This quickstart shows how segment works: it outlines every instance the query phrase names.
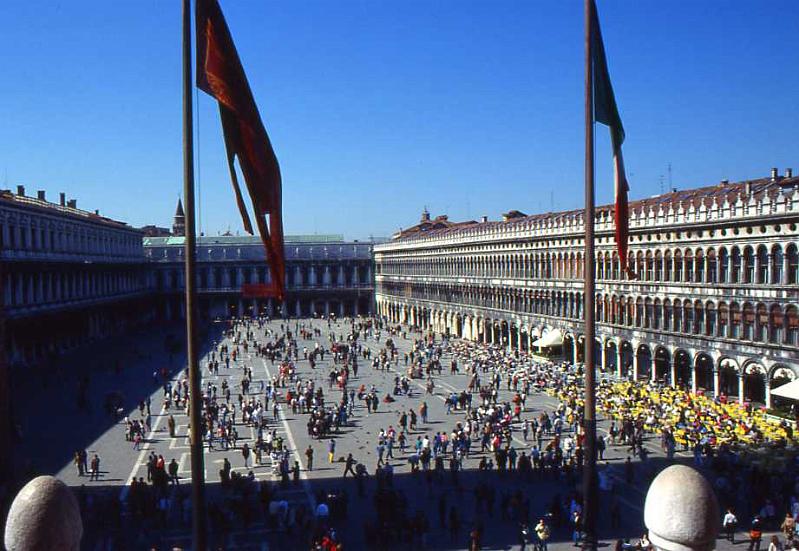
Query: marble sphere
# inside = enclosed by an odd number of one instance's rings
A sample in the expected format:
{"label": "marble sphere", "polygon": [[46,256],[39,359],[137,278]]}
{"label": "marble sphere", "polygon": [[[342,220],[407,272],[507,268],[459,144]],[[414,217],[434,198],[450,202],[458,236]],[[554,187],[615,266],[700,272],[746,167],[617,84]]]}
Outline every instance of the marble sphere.
{"label": "marble sphere", "polygon": [[83,527],[78,503],[71,489],[61,481],[51,476],[40,476],[27,483],[16,496],[10,508],[4,534],[4,542],[8,551],[79,551]]}
{"label": "marble sphere", "polygon": [[710,551],[715,548],[715,542],[720,530],[720,519],[719,506],[714,491],[704,476],[694,469],[683,465],[672,465],[659,473],[650,486],[646,498],[644,512],[644,522],[649,531],[649,539],[654,546],[665,551]]}

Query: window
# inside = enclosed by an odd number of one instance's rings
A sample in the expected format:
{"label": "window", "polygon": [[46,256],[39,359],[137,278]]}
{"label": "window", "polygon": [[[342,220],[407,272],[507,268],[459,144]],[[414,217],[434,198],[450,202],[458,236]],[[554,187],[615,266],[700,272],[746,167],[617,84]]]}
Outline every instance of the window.
{"label": "window", "polygon": [[744,270],[744,274],[741,282],[748,283],[755,283],[755,277],[754,256],[751,247],[745,247],[743,257]]}
{"label": "window", "polygon": [[784,319],[782,310],[779,305],[773,305],[770,310],[769,329],[769,343],[781,344],[783,341],[783,329]]}
{"label": "window", "polygon": [[728,282],[729,266],[729,257],[726,249],[722,248],[719,253],[719,282],[724,283]]}
{"label": "window", "polygon": [[797,251],[797,246],[793,244],[790,244],[787,249],[788,268],[787,281],[788,284],[796,284],[799,280],[799,254]]}
{"label": "window", "polygon": [[795,345],[799,344],[799,316],[797,313],[797,308],[794,306],[790,306],[786,309],[785,320],[786,338],[784,343],[796,346]]}
{"label": "window", "polygon": [[758,249],[758,262],[757,283],[764,284],[769,283],[768,278],[769,261],[768,254],[767,250],[765,246],[760,246]]}
{"label": "window", "polygon": [[772,249],[771,268],[771,284],[781,284],[783,279],[783,266],[784,258],[782,248],[778,245]]}
{"label": "window", "polygon": [[769,316],[766,308],[764,304],[758,304],[757,311],[755,329],[755,340],[759,342],[765,342],[766,340],[769,321]]}

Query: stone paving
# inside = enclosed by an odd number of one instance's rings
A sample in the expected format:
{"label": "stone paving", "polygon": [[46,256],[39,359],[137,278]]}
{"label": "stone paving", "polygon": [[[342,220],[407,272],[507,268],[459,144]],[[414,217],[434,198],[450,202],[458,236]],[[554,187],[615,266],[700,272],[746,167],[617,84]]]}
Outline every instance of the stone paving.
{"label": "stone paving", "polygon": [[[186,361],[178,354],[170,360],[164,351],[164,331],[179,332],[180,328],[157,329],[135,340],[135,353],[132,339],[73,359],[77,365],[88,364],[94,367],[90,389],[95,402],[91,412],[76,411],[70,376],[66,375],[53,387],[28,389],[53,398],[65,414],[41,422],[42,400],[27,405],[23,433],[30,435],[23,444],[34,471],[52,473],[89,496],[93,489],[125,498],[131,477],[146,477],[146,460],[150,451],[178,461],[184,500],[173,499],[167,525],[138,531],[133,539],[116,537],[110,545],[102,536],[104,528],[88,518],[85,545],[88,549],[114,548],[147,549],[189,544],[188,516],[188,482],[191,474],[187,436],[188,420],[181,410],[163,411],[163,392],[152,373],[165,367],[174,382],[186,375],[179,367]],[[336,435],[336,463],[327,463],[327,440],[319,441],[307,436],[307,414],[293,414],[282,405],[279,420],[268,419],[303,468],[300,482],[281,489],[266,456],[262,464],[245,467],[240,448],[244,442],[254,443],[255,435],[251,428],[239,424],[239,448],[226,451],[205,447],[204,458],[209,500],[222,502],[218,472],[225,457],[241,475],[252,471],[259,482],[276,486],[278,496],[296,507],[312,507],[318,496],[332,490],[346,492],[348,500],[347,518],[335,524],[348,549],[366,549],[365,528],[374,515],[374,476],[366,482],[366,496],[360,498],[353,479],[341,480],[345,465],[337,461],[350,453],[373,474],[377,463],[376,436],[381,428],[397,427],[400,411],[417,410],[423,401],[428,404],[430,418],[409,436],[409,447],[419,435],[433,436],[437,431],[450,431],[462,417],[460,413],[447,414],[444,400],[450,391],[459,391],[468,385],[466,374],[449,375],[449,355],[442,358],[443,375],[435,378],[435,393],[427,395],[423,381],[414,380],[410,396],[398,396],[393,404],[380,403],[377,413],[369,414],[361,401],[356,406],[351,424]],[[522,479],[514,473],[480,472],[476,466],[484,454],[474,453],[465,462],[460,485],[411,473],[407,457],[394,448],[395,487],[402,490],[407,498],[409,511],[423,511],[431,527],[425,541],[429,548],[461,549],[467,547],[469,530],[477,523],[483,524],[485,549],[518,549],[518,524],[501,511],[504,498],[519,488],[530,502],[530,517],[534,521],[543,516],[555,496],[565,497],[578,487],[578,480]],[[615,446],[606,451],[602,477],[608,482],[601,498],[600,536],[609,543],[618,538],[637,538],[643,532],[643,500],[649,480],[667,464],[655,438],[645,443],[652,455],[645,465],[635,462],[630,481],[624,465],[628,450]],[[299,340],[300,358],[296,365],[299,378],[312,379],[325,390],[327,403],[340,400],[340,390],[327,388],[331,354],[313,368],[302,357],[302,347],[328,346],[330,332],[340,338],[350,331],[348,323],[308,320],[272,321],[268,326],[278,332],[286,325],[294,334],[299,324],[311,325],[322,330],[322,338]],[[223,549],[304,549],[303,534],[288,534],[256,518],[249,526],[231,526],[224,541],[215,540]],[[122,392],[130,418],[140,418],[136,403],[150,395],[152,429],[140,451],[125,439],[123,426],[100,409],[101,397],[111,390]],[[203,385],[209,380],[218,386],[226,379],[236,397],[245,364],[253,369],[252,393],[260,390],[260,383],[276,374],[277,365],[250,353],[231,363],[230,370],[220,365],[219,375],[208,375],[206,354],[202,357]],[[387,372],[373,369],[369,360],[359,359],[359,375],[350,382],[350,387],[375,385],[381,398],[392,390],[394,377],[405,373],[404,361]],[[82,446],[101,457],[102,476],[98,482],[79,477],[71,460],[72,451]],[[490,484],[496,491],[496,510],[477,510],[473,489],[480,482]],[[537,416],[542,410],[553,411],[558,401],[542,392],[528,397],[525,417]],[[457,504],[462,527],[456,532],[441,526],[439,511],[443,500],[447,510]],[[554,529],[552,545],[557,549],[571,547],[570,532],[566,526]],[[401,359],[418,335],[408,334],[408,338],[394,337]],[[379,341],[372,337],[360,340],[376,356],[387,336],[384,330]],[[532,441],[525,442],[519,429],[514,432],[514,446],[519,452],[530,449]],[[621,527],[610,529],[610,512],[615,502],[620,509]],[[304,450],[310,445],[314,451],[315,469],[307,472]],[[170,439],[166,426],[169,413],[175,416],[178,434]],[[219,336],[221,325],[209,328],[205,352]],[[511,400],[503,382],[500,401]],[[266,342],[263,331],[255,329],[257,340]],[[607,430],[609,422],[602,420],[598,429]],[[678,460],[689,460],[688,454],[678,454]],[[116,368],[117,359],[123,364],[120,373]]]}

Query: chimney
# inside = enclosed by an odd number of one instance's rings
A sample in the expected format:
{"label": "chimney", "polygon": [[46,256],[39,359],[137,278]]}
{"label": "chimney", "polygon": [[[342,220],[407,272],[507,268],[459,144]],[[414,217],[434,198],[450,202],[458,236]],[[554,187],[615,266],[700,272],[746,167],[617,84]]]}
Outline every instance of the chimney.
{"label": "chimney", "polygon": [[772,168],[771,171],[771,180],[772,182],[776,182],[778,177],[778,169],[776,168]]}
{"label": "chimney", "polygon": [[788,178],[792,178],[792,168],[786,168],[785,171],[785,177]]}
{"label": "chimney", "polygon": [[725,185],[729,184],[729,180],[727,179],[723,179],[722,181],[721,179],[721,184],[724,185]]}
{"label": "chimney", "polygon": [[46,201],[46,194],[45,190],[38,190],[37,193],[37,198],[42,201]]}
{"label": "chimney", "polygon": [[17,195],[20,196],[24,197],[25,195],[25,189],[24,185],[18,185],[17,188]]}
{"label": "chimney", "polygon": [[95,209],[95,215],[98,215],[99,217],[100,213],[99,209]]}
{"label": "chimney", "polygon": [[481,216],[480,221],[482,223],[487,223],[488,219],[488,217],[486,216]]}
{"label": "chimney", "polygon": [[66,196],[64,192],[60,192],[59,195],[59,202],[62,207],[66,205]]}
{"label": "chimney", "polygon": [[71,199],[67,202],[67,206],[71,208],[76,209],[76,199]]}
{"label": "chimney", "polygon": [[749,181],[747,181],[745,185],[745,194],[747,198],[751,195],[751,182]]}

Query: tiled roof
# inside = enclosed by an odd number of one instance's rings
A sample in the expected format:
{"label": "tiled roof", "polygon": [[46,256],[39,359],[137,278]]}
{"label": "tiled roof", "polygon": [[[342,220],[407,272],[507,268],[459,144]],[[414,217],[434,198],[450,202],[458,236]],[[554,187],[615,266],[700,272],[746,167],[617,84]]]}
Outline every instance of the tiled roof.
{"label": "tiled roof", "polygon": [[[726,199],[730,204],[742,200],[749,200],[750,196],[757,200],[761,199],[764,195],[773,196],[782,190],[799,189],[799,177],[779,177],[775,180],[767,178],[732,183],[722,182],[716,185],[684,190],[678,190],[648,198],[630,201],[629,208],[631,214],[644,210],[684,206],[686,209],[691,205],[698,208],[703,202],[708,208],[715,202],[722,203]],[[476,227],[484,228],[499,227],[511,227],[515,225],[524,225],[531,222],[571,218],[583,214],[583,209],[575,209],[570,211],[551,212],[510,218],[506,221],[491,221],[478,223],[473,221],[458,223],[450,221],[447,227],[426,229],[420,228],[421,224],[395,235],[394,241],[409,240],[420,237],[456,235],[465,229]],[[613,213],[614,205],[610,204],[596,207],[596,214]]]}

